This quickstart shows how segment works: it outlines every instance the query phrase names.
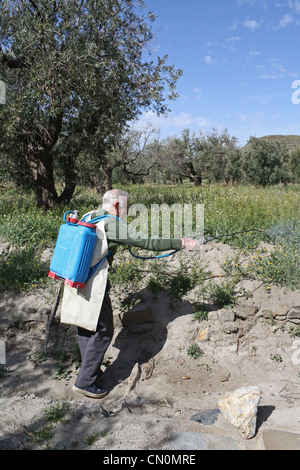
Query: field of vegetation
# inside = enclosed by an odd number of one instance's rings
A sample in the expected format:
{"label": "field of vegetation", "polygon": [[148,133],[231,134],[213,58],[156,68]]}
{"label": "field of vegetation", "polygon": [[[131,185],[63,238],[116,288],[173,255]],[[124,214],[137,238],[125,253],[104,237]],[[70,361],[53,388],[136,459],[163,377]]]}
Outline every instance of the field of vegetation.
{"label": "field of vegetation", "polygon": [[[300,286],[300,257],[299,253],[300,229],[300,185],[294,185],[259,188],[252,186],[231,186],[212,184],[199,187],[184,185],[177,186],[157,185],[130,185],[121,187],[130,193],[130,204],[141,203],[150,208],[151,204],[180,204],[188,203],[204,205],[204,236],[219,236],[238,231],[243,231],[238,235],[219,240],[229,244],[236,249],[236,259],[227,259],[223,268],[227,277],[218,284],[211,282],[207,296],[223,305],[234,302],[235,286],[241,279],[258,279],[264,283],[267,290],[271,285],[286,286],[297,290]],[[2,222],[0,226],[0,237],[7,243],[0,255],[0,289],[30,290],[53,281],[48,279],[49,263],[41,260],[41,254],[46,248],[54,248],[59,228],[63,222],[63,215],[66,210],[77,209],[81,215],[98,206],[101,202],[98,194],[91,190],[79,187],[72,201],[71,207],[60,206],[53,211],[45,211],[36,208],[34,195],[29,192],[23,192],[14,189],[2,188],[0,192],[0,201],[2,212]],[[133,257],[122,257],[122,249],[110,274],[115,286],[129,287],[141,280],[145,269],[152,273],[149,279],[149,287],[155,291],[166,285],[166,280],[161,271],[160,264],[149,260],[147,269],[144,263]],[[169,286],[175,296],[180,296],[197,285],[202,285],[202,280],[208,277],[202,266],[193,265],[187,266],[181,265],[173,275],[168,277]],[[265,243],[272,244],[272,250],[266,250]],[[265,232],[254,231],[262,228]]]}

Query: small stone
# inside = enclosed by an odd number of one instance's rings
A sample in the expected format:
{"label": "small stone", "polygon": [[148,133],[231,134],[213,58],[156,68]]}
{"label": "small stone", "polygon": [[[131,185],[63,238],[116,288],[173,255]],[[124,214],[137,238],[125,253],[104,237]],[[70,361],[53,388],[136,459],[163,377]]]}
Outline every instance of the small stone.
{"label": "small stone", "polygon": [[289,321],[294,320],[299,320],[300,322],[300,308],[298,307],[293,307],[289,312],[287,317]]}
{"label": "small stone", "polygon": [[120,319],[122,323],[123,326],[126,326],[136,324],[153,322],[153,315],[150,308],[140,308],[138,309],[133,309],[120,315]]}
{"label": "small stone", "polygon": [[276,314],[271,310],[265,309],[260,312],[260,314],[266,319],[270,319],[274,318]]}
{"label": "small stone", "polygon": [[219,320],[221,323],[226,322],[234,322],[235,318],[235,313],[229,310],[222,310],[220,311],[219,312]]}
{"label": "small stone", "polygon": [[221,382],[225,382],[228,381],[231,374],[229,373],[230,374],[225,374],[219,377],[219,379]]}
{"label": "small stone", "polygon": [[198,422],[204,425],[213,425],[217,420],[221,412],[219,409],[211,409],[213,410],[201,411],[193,415],[190,419],[192,421]]}
{"label": "small stone", "polygon": [[217,321],[219,320],[218,313],[217,311],[212,311],[208,313],[208,320],[211,321]]}
{"label": "small stone", "polygon": [[255,435],[256,429],[257,411],[260,398],[260,391],[258,387],[242,387],[234,391],[227,393],[219,400],[218,405],[225,418],[233,425],[242,431],[243,438],[250,439]]}
{"label": "small stone", "polygon": [[209,329],[207,328],[205,329],[201,332],[198,334],[197,339],[200,341],[206,341],[208,340],[210,335],[209,334]]}
{"label": "small stone", "polygon": [[235,308],[235,315],[239,318],[243,320],[246,320],[249,316],[253,316],[258,312],[258,308],[255,306],[251,306],[247,305],[240,303],[242,304],[237,304]]}
{"label": "small stone", "polygon": [[281,317],[286,317],[290,309],[288,308],[290,307],[284,306],[279,306],[276,312],[276,319],[278,318],[280,321]]}

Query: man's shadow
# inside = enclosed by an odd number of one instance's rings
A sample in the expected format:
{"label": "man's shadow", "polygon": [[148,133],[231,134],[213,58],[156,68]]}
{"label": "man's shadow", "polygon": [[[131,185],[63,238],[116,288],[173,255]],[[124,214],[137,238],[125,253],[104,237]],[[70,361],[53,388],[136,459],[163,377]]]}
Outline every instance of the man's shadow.
{"label": "man's shadow", "polygon": [[[123,326],[114,338],[111,345],[119,351],[117,358],[107,368],[103,377],[104,384],[107,389],[111,390],[119,383],[125,380],[129,377],[134,365],[138,362],[141,366],[156,356],[162,349],[166,343],[168,331],[167,326],[171,322],[177,317],[193,313],[193,304],[187,301],[172,297],[171,291],[163,290],[158,294],[154,295],[146,289],[144,289],[133,296],[137,299],[144,299],[136,306],[127,312],[123,317]],[[141,313],[141,319],[137,318],[139,310]],[[131,317],[136,319],[131,322]]]}

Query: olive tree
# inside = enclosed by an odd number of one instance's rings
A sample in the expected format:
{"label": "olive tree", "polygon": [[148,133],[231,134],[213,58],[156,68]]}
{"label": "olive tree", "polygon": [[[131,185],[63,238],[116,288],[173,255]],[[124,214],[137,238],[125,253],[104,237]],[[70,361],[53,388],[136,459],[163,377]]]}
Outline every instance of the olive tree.
{"label": "olive tree", "polygon": [[290,157],[288,149],[284,143],[275,140],[271,141],[261,138],[262,139],[251,137],[246,148],[243,152],[242,161],[242,165],[245,181],[260,186],[267,186],[281,183],[285,184],[289,182],[291,178],[290,165]]}
{"label": "olive tree", "polygon": [[[0,0],[0,77],[6,85],[6,104],[0,107],[1,152],[18,161],[18,166],[30,171],[31,183],[35,190],[38,205],[47,209],[62,201],[67,202],[71,199],[85,159],[81,159],[81,167],[77,162],[78,156],[84,154],[90,165],[90,171],[95,172],[101,167],[106,179],[106,189],[110,184],[107,157],[111,149],[130,121],[136,119],[142,109],[151,109],[158,113],[166,113],[168,100],[176,99],[175,84],[182,71],[167,63],[167,56],[154,60],[146,54],[153,38],[151,26],[154,16],[151,12],[143,14],[146,7],[142,0]],[[58,164],[65,184],[59,194],[54,168]]]}

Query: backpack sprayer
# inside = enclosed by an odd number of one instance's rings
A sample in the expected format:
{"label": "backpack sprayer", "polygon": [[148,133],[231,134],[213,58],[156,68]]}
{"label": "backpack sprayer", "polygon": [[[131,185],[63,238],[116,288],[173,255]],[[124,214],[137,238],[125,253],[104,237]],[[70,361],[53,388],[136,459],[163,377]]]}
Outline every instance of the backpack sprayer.
{"label": "backpack sprayer", "polygon": [[[109,251],[103,259],[92,268],[90,266],[95,248],[98,238],[96,233],[97,223],[106,218],[114,216],[104,215],[87,222],[83,219],[78,221],[78,211],[67,211],[63,216],[65,223],[60,228],[56,244],[50,265],[50,269],[48,277],[55,279],[64,279],[64,284],[77,288],[84,288],[86,283],[92,276],[100,266],[104,260],[109,255]],[[67,214],[72,214],[69,218]]]}
{"label": "backpack sprayer", "polygon": [[[117,217],[109,214],[97,217],[87,222],[85,220],[87,216],[78,221],[78,211],[67,211],[63,218],[65,222],[60,228],[53,255],[50,264],[50,270],[48,274],[49,278],[64,280],[64,284],[76,288],[84,288],[86,283],[100,267],[102,263],[109,255],[110,251],[92,268],[90,266],[98,237],[96,233],[97,223],[108,218],[113,218],[123,221]],[[143,257],[133,254],[129,245],[130,254],[134,257],[145,260],[148,259],[157,259],[172,255],[181,250],[176,250],[170,253],[158,256]]]}

